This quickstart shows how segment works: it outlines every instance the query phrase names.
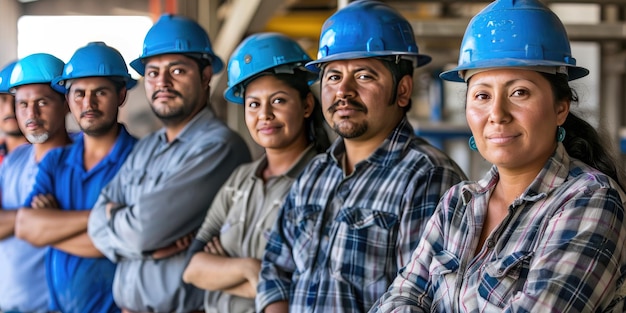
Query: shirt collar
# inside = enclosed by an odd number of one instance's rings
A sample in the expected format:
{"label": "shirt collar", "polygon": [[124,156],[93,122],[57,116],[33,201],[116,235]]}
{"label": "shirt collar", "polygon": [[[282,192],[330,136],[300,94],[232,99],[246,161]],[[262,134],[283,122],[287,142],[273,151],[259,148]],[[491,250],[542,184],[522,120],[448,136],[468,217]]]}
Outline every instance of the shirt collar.
{"label": "shirt collar", "polygon": [[[564,183],[568,177],[571,160],[562,143],[558,143],[554,153],[547,161],[542,169],[520,197],[515,201],[534,201],[543,198],[553,190]],[[462,187],[461,192],[464,204],[467,204],[472,197],[477,197],[484,194],[493,189],[499,180],[499,174],[496,166],[492,166],[488,173],[479,181],[474,184],[468,184]]]}
{"label": "shirt collar", "polygon": [[[391,166],[401,160],[407,147],[411,140],[415,138],[413,127],[411,126],[406,117],[404,117],[377,149],[365,160],[356,165],[355,168],[359,166],[362,162],[366,162],[383,166]],[[329,153],[331,158],[336,164],[341,165],[345,151],[345,146],[343,138],[340,137],[333,143],[329,149]]]}
{"label": "shirt collar", "polygon": [[[119,132],[111,152],[102,160],[99,162],[107,162],[111,163],[118,162],[122,151],[127,148],[133,138],[128,132],[123,124],[118,124]],[[76,166],[84,169],[84,133],[82,133],[76,135],[73,139],[74,141],[68,154],[68,158],[64,161],[70,166]]]}
{"label": "shirt collar", "polygon": [[[314,157],[317,153],[313,145],[309,145],[298,157],[296,161],[285,173],[281,175],[295,180],[308,164],[308,161]],[[254,176],[259,179],[262,178],[262,171],[266,168],[267,164],[267,159],[265,155],[257,162],[256,167],[254,172]]]}
{"label": "shirt collar", "polygon": [[172,143],[176,141],[180,141],[184,142],[190,140],[190,138],[195,132],[194,130],[203,123],[199,121],[208,119],[212,119],[215,115],[208,107],[204,107],[188,122],[178,135],[178,136],[168,143],[165,126],[157,131],[157,135],[162,144],[167,144]]}

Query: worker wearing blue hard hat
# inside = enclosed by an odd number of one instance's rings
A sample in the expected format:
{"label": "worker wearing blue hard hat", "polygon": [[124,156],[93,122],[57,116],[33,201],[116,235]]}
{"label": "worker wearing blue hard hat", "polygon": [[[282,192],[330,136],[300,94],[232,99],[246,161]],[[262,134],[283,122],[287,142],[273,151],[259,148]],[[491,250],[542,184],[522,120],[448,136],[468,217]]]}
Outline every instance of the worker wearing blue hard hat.
{"label": "worker wearing blue hard hat", "polygon": [[95,248],[87,234],[87,218],[101,190],[115,175],[132,149],[136,141],[118,121],[119,108],[124,104],[128,90],[137,83],[130,77],[125,61],[118,51],[102,42],[92,42],[76,50],[60,75],[52,81],[52,85],[64,92],[71,112],[82,132],[74,137],[74,144],[51,151],[39,165],[39,171],[33,189],[25,202],[25,208],[18,210],[16,236],[38,246],[50,246],[46,262],[46,273],[50,294],[50,310],[64,312],[119,312],[112,295],[112,286],[116,266]]}
{"label": "worker wearing blue hard hat", "polygon": [[626,197],[621,169],[595,128],[572,112],[572,105],[578,99],[568,82],[586,76],[589,71],[578,64],[572,55],[566,31],[558,17],[539,0],[496,0],[472,18],[466,30],[461,46],[458,67],[440,74],[446,80],[467,84],[465,109],[467,122],[473,134],[468,145],[494,166],[480,181],[459,183],[446,193],[410,261],[371,312],[415,311],[448,312],[619,312],[625,311],[626,225],[624,221]]}
{"label": "worker wearing blue hard hat", "polygon": [[0,181],[2,208],[0,214],[0,277],[0,310],[5,311],[36,312],[46,312],[48,308],[48,287],[46,283],[44,261],[47,249],[42,247],[37,247],[15,236],[18,211],[24,204],[30,191],[32,190],[38,170],[38,165],[51,150],[72,143],[66,131],[66,118],[68,107],[63,95],[51,87],[51,81],[62,73],[64,62],[52,55],[44,53],[34,53],[18,60],[11,73],[8,88],[15,97],[17,122],[23,133],[32,144],[19,146],[5,158],[0,167]]}
{"label": "worker wearing blue hard hat", "polygon": [[144,76],[144,88],[153,112],[163,124],[163,128],[141,139],[137,144],[118,173],[102,191],[90,215],[88,232],[94,244],[107,258],[117,263],[113,291],[115,302],[126,312],[193,312],[203,308],[204,291],[181,281],[185,264],[185,251],[190,240],[201,224],[206,211],[220,187],[237,166],[250,160],[250,153],[243,139],[215,116],[208,103],[211,77],[223,67],[222,61],[213,51],[208,35],[197,22],[178,15],[165,14],[154,24],[145,37],[141,56],[131,62],[131,67]]}
{"label": "worker wearing blue hard hat", "polygon": [[352,2],[328,18],[322,28],[317,59],[308,63],[306,68],[319,73],[320,96],[325,120],[339,137],[325,153],[315,158],[294,183],[278,215],[277,223],[270,233],[261,267],[256,305],[256,311],[275,312],[365,312],[385,292],[397,273],[408,261],[426,222],[435,209],[437,201],[447,188],[464,179],[465,175],[449,157],[416,136],[406,116],[412,102],[414,68],[429,63],[430,57],[420,54],[410,23],[395,10],[383,2],[366,0]]}

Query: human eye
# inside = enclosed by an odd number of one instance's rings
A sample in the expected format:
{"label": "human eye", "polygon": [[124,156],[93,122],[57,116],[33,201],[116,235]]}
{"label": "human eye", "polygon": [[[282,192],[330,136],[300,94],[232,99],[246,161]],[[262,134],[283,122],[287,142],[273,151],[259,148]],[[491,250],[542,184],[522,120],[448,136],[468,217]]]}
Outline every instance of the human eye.
{"label": "human eye", "polygon": [[172,74],[175,75],[180,75],[185,73],[185,70],[183,68],[177,67],[178,68],[173,68],[172,70]]}
{"label": "human eye", "polygon": [[255,101],[252,101],[247,103],[247,107],[251,108],[252,109],[258,108],[260,105],[259,103]]}
{"label": "human eye", "polygon": [[488,93],[483,91],[477,91],[473,93],[471,99],[475,101],[481,101],[488,100],[490,97]]}
{"label": "human eye", "polygon": [[42,99],[43,100],[38,100],[37,103],[38,106],[41,107],[46,106],[47,104],[47,102],[46,101]]}
{"label": "human eye", "polygon": [[146,76],[150,78],[154,78],[158,76],[158,72],[153,70],[146,72]]}
{"label": "human eye", "polygon": [[359,80],[370,80],[374,78],[373,75],[370,74],[365,72],[360,72],[362,73],[357,73],[356,78]]}
{"label": "human eye", "polygon": [[512,92],[511,96],[514,97],[524,97],[529,95],[529,94],[528,90],[520,88],[521,89],[516,89]]}
{"label": "human eye", "polygon": [[101,97],[103,97],[107,95],[107,92],[104,90],[99,90],[95,92],[96,96]]}
{"label": "human eye", "polygon": [[76,91],[72,94],[74,95],[73,98],[76,99],[80,99],[84,97],[84,92],[80,91]]}
{"label": "human eye", "polygon": [[284,98],[278,97],[279,98],[274,98],[272,101],[273,104],[281,104],[287,102]]}

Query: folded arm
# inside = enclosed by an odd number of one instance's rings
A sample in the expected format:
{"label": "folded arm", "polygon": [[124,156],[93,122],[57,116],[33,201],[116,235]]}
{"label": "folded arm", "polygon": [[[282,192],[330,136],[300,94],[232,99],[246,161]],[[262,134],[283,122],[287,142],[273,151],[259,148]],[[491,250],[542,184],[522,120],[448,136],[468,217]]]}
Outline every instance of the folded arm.
{"label": "folded arm", "polygon": [[8,210],[0,209],[0,240],[5,239],[14,235],[17,210]]}
{"label": "folded arm", "polygon": [[205,249],[210,252],[202,251],[196,252],[191,259],[183,274],[183,279],[186,283],[190,283],[201,289],[226,292],[231,288],[237,292],[243,292],[253,298],[256,294],[256,287],[258,283],[258,277],[260,269],[260,260],[252,258],[238,258],[226,256],[217,238],[210,242],[211,248]]}
{"label": "folded arm", "polygon": [[82,233],[86,232],[89,211],[61,211],[57,209],[44,208],[40,209],[21,208],[17,211],[15,227],[15,236],[29,242],[36,246],[52,245]]}
{"label": "folded arm", "polygon": [[109,223],[111,244],[118,249],[129,251],[135,254],[151,253],[159,249],[170,245],[180,238],[198,229],[209,205],[220,187],[234,169],[248,158],[234,151],[227,144],[213,144],[199,151],[194,155],[182,161],[178,169],[169,169],[170,176],[162,177],[156,189],[142,194],[134,204],[120,207],[112,212]]}
{"label": "folded arm", "polygon": [[92,258],[103,257],[103,254],[96,248],[88,235],[86,231],[84,231],[77,235],[62,241],[56,243],[52,245],[55,249],[61,250],[67,253],[82,257],[88,258]]}

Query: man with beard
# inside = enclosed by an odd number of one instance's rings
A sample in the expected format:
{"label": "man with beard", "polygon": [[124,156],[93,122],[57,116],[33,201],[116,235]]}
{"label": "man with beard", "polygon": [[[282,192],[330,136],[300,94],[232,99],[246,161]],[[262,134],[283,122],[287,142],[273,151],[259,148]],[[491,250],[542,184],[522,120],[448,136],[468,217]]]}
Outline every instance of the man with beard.
{"label": "man with beard", "polygon": [[70,109],[82,132],[76,136],[74,144],[50,151],[40,164],[34,187],[23,208],[18,211],[15,230],[16,236],[37,246],[51,246],[46,261],[46,274],[50,292],[50,310],[62,312],[80,312],[103,313],[120,311],[113,301],[112,286],[116,266],[96,249],[87,234],[88,216],[102,189],[115,175],[132,149],[136,141],[118,121],[118,110],[126,101],[127,90],[136,85],[136,81],[131,78],[122,55],[115,49],[101,42],[92,42],[76,51],[65,67],[62,75],[56,78],[52,83],[55,88],[64,90]]}
{"label": "man with beard", "polygon": [[4,132],[4,137],[0,145],[0,164],[5,156],[19,146],[28,142],[21,132],[15,116],[15,106],[14,97],[8,90],[10,75],[16,62],[11,62],[0,71],[0,131]]}
{"label": "man with beard", "polygon": [[307,69],[320,72],[321,100],[326,120],[339,136],[328,152],[313,159],[292,186],[270,235],[263,260],[256,302],[257,312],[366,312],[387,289],[399,270],[410,260],[410,256],[419,241],[423,227],[435,210],[439,199],[448,188],[466,177],[450,158],[416,136],[405,115],[411,104],[414,68],[429,63],[430,57],[419,54],[410,24],[397,12],[384,3],[369,0],[352,2],[329,18],[323,26],[317,60],[307,63]]}
{"label": "man with beard", "polygon": [[139,141],[118,173],[103,190],[89,218],[89,233],[96,247],[111,260],[118,263],[113,288],[115,301],[126,312],[192,312],[203,308],[204,291],[183,283],[181,277],[186,264],[185,251],[194,232],[199,228],[215,194],[237,166],[250,160],[250,155],[244,140],[216,117],[208,105],[209,85],[212,75],[223,68],[223,62],[213,53],[209,37],[199,24],[182,16],[162,15],[145,36],[142,55],[131,63],[131,67],[144,76],[145,90],[153,111],[163,124],[163,128]]}
{"label": "man with beard", "polygon": [[63,95],[51,88],[50,82],[63,71],[64,63],[50,54],[36,53],[18,60],[12,72],[9,84],[10,91],[15,97],[17,122],[23,133],[32,145],[20,145],[6,157],[0,166],[0,183],[2,207],[0,211],[0,278],[0,311],[37,312],[48,312],[48,288],[46,282],[44,266],[45,248],[38,248],[14,236],[15,222],[18,208],[22,207],[32,188],[38,171],[38,163],[54,148],[64,146],[71,142],[66,131],[65,119],[68,112],[68,107]]}

